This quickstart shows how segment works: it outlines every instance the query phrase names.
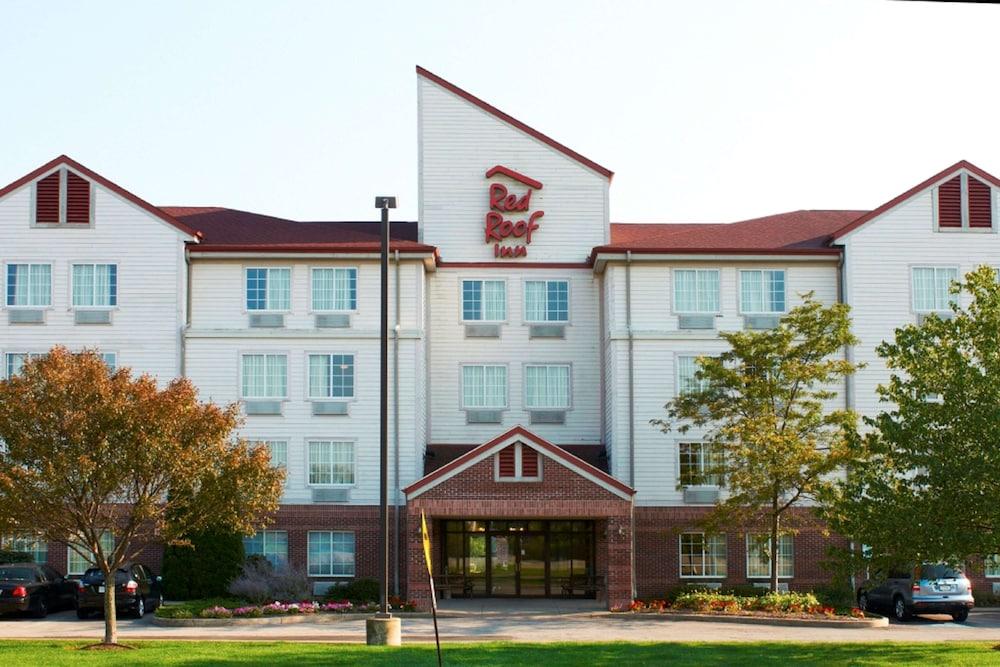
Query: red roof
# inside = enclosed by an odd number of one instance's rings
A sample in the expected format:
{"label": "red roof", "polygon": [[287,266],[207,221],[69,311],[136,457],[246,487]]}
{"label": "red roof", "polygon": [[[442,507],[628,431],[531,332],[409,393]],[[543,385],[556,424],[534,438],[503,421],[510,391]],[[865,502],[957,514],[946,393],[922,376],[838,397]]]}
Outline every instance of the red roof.
{"label": "red roof", "polygon": [[612,223],[611,228],[611,243],[594,249],[592,259],[597,253],[631,251],[635,253],[750,254],[837,254],[839,249],[828,246],[835,232],[867,212],[859,210],[801,210],[731,223],[694,224],[690,223]]}
{"label": "red roof", "polygon": [[[202,241],[194,250],[200,252],[377,252],[380,248],[380,223],[364,221],[303,222],[221,207],[197,207],[167,206],[160,209],[201,233]],[[434,253],[435,247],[417,242],[417,222],[393,222],[390,226],[391,241],[390,248],[401,252],[420,253]]]}

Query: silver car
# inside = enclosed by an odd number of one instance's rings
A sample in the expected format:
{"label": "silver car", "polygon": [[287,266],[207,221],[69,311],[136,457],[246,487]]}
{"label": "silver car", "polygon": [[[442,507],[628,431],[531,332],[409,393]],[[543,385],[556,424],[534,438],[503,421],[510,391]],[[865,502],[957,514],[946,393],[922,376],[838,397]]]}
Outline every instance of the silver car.
{"label": "silver car", "polygon": [[863,610],[888,610],[897,621],[907,621],[913,614],[936,613],[950,614],[956,622],[965,622],[974,604],[971,581],[959,570],[945,564],[924,564],[914,568],[891,571],[886,579],[880,582],[867,582],[858,592],[858,606]]}

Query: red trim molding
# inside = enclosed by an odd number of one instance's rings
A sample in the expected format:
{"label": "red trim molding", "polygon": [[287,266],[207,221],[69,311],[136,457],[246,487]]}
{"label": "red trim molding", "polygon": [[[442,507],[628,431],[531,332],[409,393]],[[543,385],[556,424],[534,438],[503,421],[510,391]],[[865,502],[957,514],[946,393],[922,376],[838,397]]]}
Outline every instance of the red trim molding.
{"label": "red trim molding", "polygon": [[438,261],[437,266],[442,269],[453,268],[524,269],[592,269],[591,263],[587,262],[574,263],[570,262],[554,262],[550,263],[540,262],[523,262],[514,264],[503,262],[452,262]]}
{"label": "red trim molding", "polygon": [[502,111],[438,76],[419,66],[416,66],[416,74],[436,84],[471,103],[508,124],[562,153],[592,170],[611,180],[614,172],[587,158],[573,150],[525,124]]}
{"label": "red trim molding", "polygon": [[542,189],[543,185],[540,181],[535,180],[512,169],[500,165],[496,165],[490,169],[485,174],[488,179],[498,174],[506,176],[535,189]]}

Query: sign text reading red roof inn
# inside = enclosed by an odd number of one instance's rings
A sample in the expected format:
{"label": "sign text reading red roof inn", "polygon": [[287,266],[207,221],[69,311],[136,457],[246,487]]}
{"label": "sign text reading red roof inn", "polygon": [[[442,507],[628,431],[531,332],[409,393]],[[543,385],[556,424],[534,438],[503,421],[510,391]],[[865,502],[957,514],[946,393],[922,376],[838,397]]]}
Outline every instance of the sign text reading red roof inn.
{"label": "sign text reading red roof inn", "polygon": [[[489,211],[485,217],[485,243],[494,243],[494,256],[498,258],[523,257],[527,255],[527,247],[531,242],[533,233],[539,229],[538,220],[544,216],[544,211],[531,211],[531,196],[534,190],[542,189],[542,183],[508,168],[498,165],[486,171],[486,177],[491,178],[497,175],[504,175],[527,186],[523,194],[511,193],[503,183],[491,183],[489,187]],[[511,237],[515,239],[523,239],[523,244],[502,245],[502,242]]]}

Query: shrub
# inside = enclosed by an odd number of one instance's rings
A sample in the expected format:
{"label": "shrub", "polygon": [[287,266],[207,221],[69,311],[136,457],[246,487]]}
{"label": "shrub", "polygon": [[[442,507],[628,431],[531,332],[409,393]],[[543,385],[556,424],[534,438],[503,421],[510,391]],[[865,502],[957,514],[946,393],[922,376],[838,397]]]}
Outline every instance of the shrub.
{"label": "shrub", "polygon": [[377,602],[380,596],[380,585],[378,581],[373,579],[357,579],[345,585],[332,587],[326,593],[325,598],[331,601],[346,600],[355,605]]}
{"label": "shrub", "polygon": [[697,584],[689,584],[682,584],[669,588],[663,595],[662,599],[671,604],[681,595],[692,593],[712,593],[723,592],[719,590],[714,590],[706,586]]}
{"label": "shrub", "polygon": [[848,585],[834,585],[817,587],[812,591],[821,604],[831,606],[842,609],[848,609],[852,607],[856,604],[856,598],[854,593]]}
{"label": "shrub", "polygon": [[818,610],[822,605],[813,593],[779,592],[777,593],[769,593],[754,599],[746,608],[757,611],[798,613]]}
{"label": "shrub", "polygon": [[163,567],[164,593],[168,599],[186,600],[221,596],[225,594],[230,583],[239,573],[244,560],[243,540],[240,535],[222,528],[207,530],[190,536],[191,546],[169,545],[165,551]]}
{"label": "shrub", "polygon": [[224,607],[210,607],[201,611],[199,615],[202,618],[230,618],[234,615],[232,611]]}
{"label": "shrub", "polygon": [[310,597],[310,582],[304,570],[297,568],[290,568],[275,569],[265,558],[251,557],[243,565],[241,574],[232,581],[228,589],[230,594],[258,604],[270,601],[289,601],[304,600]]}
{"label": "shrub", "polygon": [[19,563],[34,562],[34,558],[32,553],[6,550],[0,550],[0,564]]}
{"label": "shrub", "polygon": [[157,616],[163,618],[194,618],[199,616],[204,609],[215,607],[234,608],[244,606],[246,602],[245,600],[230,598],[210,598],[175,604],[169,604],[159,608],[155,611]]}
{"label": "shrub", "polygon": [[738,584],[721,591],[721,592],[737,596],[738,597],[760,597],[769,593],[769,589],[764,587],[759,587],[752,584],[745,583],[743,584]]}
{"label": "shrub", "polygon": [[993,607],[1000,606],[1000,596],[996,595],[992,591],[984,592],[975,591],[973,594],[976,607]]}

